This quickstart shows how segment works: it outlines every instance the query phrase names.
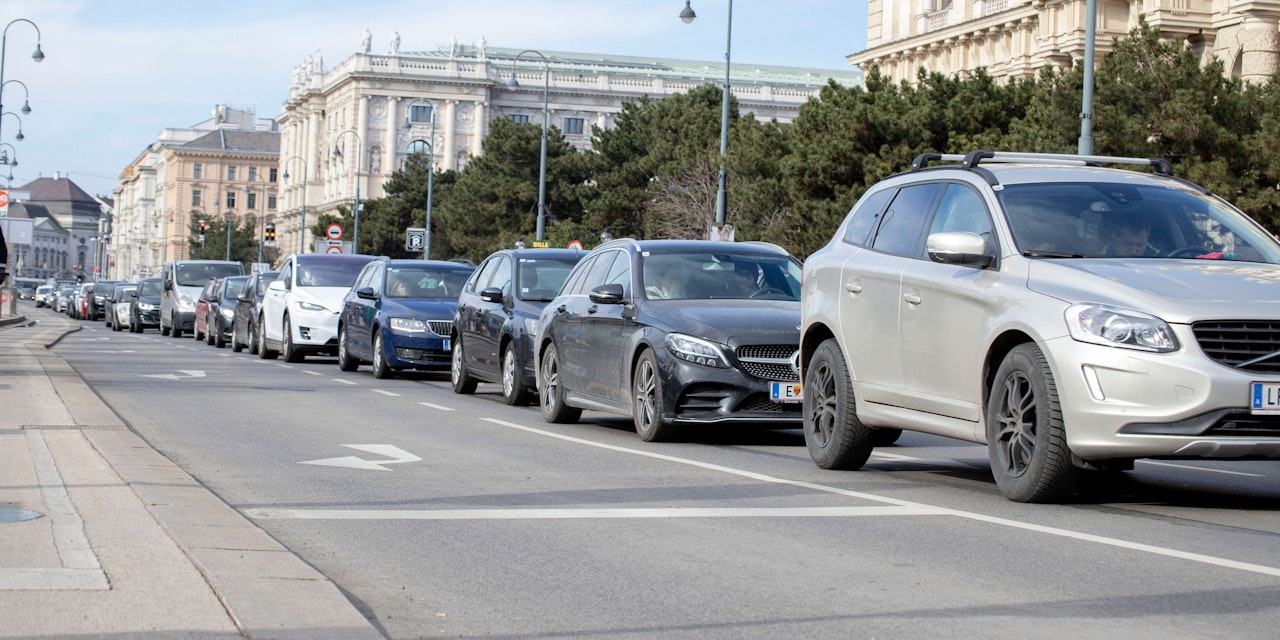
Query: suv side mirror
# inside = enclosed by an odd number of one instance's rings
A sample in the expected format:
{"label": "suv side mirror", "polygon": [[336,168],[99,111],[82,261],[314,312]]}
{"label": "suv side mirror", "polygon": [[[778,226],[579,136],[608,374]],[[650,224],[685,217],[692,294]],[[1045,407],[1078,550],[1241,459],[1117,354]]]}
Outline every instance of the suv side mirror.
{"label": "suv side mirror", "polygon": [[623,288],[621,284],[615,283],[600,285],[592,289],[589,296],[591,301],[601,304],[621,304],[623,301]]}
{"label": "suv side mirror", "polygon": [[942,232],[929,235],[927,239],[927,251],[930,258],[934,262],[983,268],[990,266],[994,260],[994,256],[986,253],[986,243],[982,236],[971,232]]}
{"label": "suv side mirror", "polygon": [[273,291],[285,291],[286,287],[284,283],[280,280],[276,280],[271,282],[268,286],[268,290]]}

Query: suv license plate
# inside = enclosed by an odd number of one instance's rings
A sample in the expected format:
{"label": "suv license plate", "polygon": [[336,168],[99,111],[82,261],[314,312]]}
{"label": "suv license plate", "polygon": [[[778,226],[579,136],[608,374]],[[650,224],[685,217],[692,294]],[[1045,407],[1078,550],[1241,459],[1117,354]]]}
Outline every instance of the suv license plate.
{"label": "suv license plate", "polygon": [[1280,383],[1271,383],[1253,382],[1251,386],[1251,409],[1253,414],[1265,414],[1280,413]]}
{"label": "suv license plate", "polygon": [[[792,383],[770,382],[770,399],[775,402],[785,403],[790,402],[799,402],[803,400],[802,385],[799,383]],[[1277,411],[1280,411],[1280,406],[1277,406]]]}

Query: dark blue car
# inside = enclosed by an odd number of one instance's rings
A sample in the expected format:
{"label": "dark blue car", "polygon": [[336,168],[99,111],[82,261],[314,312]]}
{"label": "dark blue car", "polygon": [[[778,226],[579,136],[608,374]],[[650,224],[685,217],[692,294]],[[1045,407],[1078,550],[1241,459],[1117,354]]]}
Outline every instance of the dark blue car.
{"label": "dark blue car", "polygon": [[375,378],[391,377],[396,370],[411,369],[442,372],[450,369],[452,328],[459,292],[476,267],[448,261],[388,259],[384,257],[367,264],[344,299],[338,327],[339,367],[344,371],[353,371],[363,362],[371,362]]}

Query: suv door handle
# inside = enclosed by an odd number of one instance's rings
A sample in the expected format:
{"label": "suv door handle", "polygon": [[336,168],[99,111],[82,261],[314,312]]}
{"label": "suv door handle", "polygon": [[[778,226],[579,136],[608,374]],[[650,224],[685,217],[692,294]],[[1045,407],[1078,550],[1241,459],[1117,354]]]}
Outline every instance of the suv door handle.
{"label": "suv door handle", "polygon": [[914,292],[910,292],[903,295],[903,299],[910,304],[915,305],[922,303],[922,298],[918,294]]}
{"label": "suv door handle", "polygon": [[854,280],[856,281],[846,283],[844,287],[847,292],[856,294],[861,292],[863,288],[859,280]]}

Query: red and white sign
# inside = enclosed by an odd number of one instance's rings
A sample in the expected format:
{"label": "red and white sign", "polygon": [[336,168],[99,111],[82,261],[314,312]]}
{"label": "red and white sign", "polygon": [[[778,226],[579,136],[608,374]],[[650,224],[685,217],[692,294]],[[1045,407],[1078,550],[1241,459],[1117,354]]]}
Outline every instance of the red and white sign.
{"label": "red and white sign", "polygon": [[582,250],[584,245],[578,240],[572,240],[567,244],[567,248],[571,249]]}
{"label": "red and white sign", "polygon": [[7,216],[9,205],[9,192],[6,190],[0,190],[0,216]]}
{"label": "red and white sign", "polygon": [[337,244],[335,245],[331,245],[326,248],[325,251],[326,254],[342,254],[343,252],[341,244]]}
{"label": "red and white sign", "polygon": [[343,231],[340,225],[335,223],[328,225],[326,231],[326,236],[331,240],[341,240],[343,235]]}

